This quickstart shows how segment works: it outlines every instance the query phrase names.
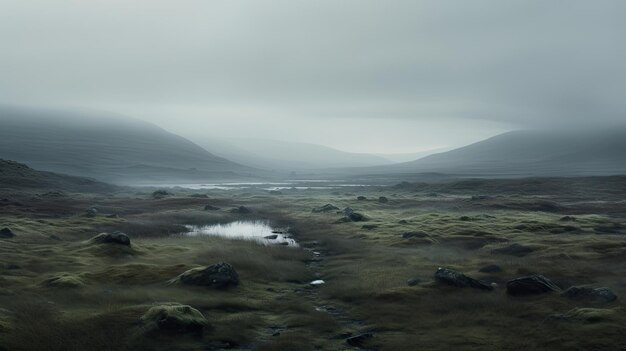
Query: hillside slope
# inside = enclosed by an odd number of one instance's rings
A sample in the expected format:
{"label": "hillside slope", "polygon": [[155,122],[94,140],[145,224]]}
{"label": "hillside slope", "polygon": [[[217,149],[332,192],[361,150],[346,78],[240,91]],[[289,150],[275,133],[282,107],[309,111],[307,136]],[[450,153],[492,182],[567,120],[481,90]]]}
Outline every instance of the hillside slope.
{"label": "hillside slope", "polygon": [[153,124],[122,116],[90,112],[38,110],[4,107],[0,111],[0,157],[25,163],[34,168],[56,172],[91,177],[101,180],[122,183],[147,182],[165,180],[197,180],[209,178],[230,178],[238,172],[246,172],[252,169],[214,155],[186,139],[166,131]]}
{"label": "hillside slope", "polygon": [[391,164],[392,162],[380,156],[363,153],[354,153],[346,152],[322,145],[294,142],[258,139],[229,139],[210,138],[204,140],[198,139],[197,143],[216,154],[236,162],[254,167],[280,171],[306,170],[341,167],[351,167],[370,166]]}
{"label": "hillside slope", "polygon": [[396,172],[436,172],[472,176],[553,176],[604,175],[626,174],[626,127],[609,129],[595,129],[572,131],[515,131],[506,133],[463,147],[446,152],[428,156],[415,161],[379,168],[363,169],[359,172],[383,173]]}

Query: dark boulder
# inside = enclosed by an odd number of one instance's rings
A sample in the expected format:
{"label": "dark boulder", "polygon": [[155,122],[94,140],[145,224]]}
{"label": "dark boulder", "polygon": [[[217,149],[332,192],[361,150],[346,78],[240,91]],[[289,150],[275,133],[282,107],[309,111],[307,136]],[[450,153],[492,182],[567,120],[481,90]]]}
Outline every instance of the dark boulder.
{"label": "dark boulder", "polygon": [[482,268],[479,269],[479,272],[486,273],[497,273],[502,272],[502,268],[497,265],[493,264],[482,267]]}
{"label": "dark boulder", "polygon": [[360,213],[356,212],[351,208],[350,207],[346,207],[343,211],[343,213],[345,217],[348,221],[358,222],[359,221],[363,221],[366,219],[365,216]]}
{"label": "dark boulder", "polygon": [[381,203],[388,203],[388,201],[389,201],[387,197],[381,196],[380,198],[379,196],[378,202]]}
{"label": "dark boulder", "polygon": [[339,208],[331,204],[326,204],[320,207],[314,208],[312,210],[313,213],[334,212],[339,210]]}
{"label": "dark boulder", "polygon": [[515,243],[501,248],[495,249],[494,248],[493,253],[508,255],[510,255],[520,257],[528,255],[529,253],[533,252],[533,249],[529,247]]}
{"label": "dark boulder", "polygon": [[404,220],[400,220],[399,222],[398,220],[398,224],[404,224],[402,225],[408,224],[408,221]]}
{"label": "dark boulder", "polygon": [[164,190],[157,190],[152,193],[152,197],[155,199],[161,199],[167,196],[169,196],[171,195],[168,191]]}
{"label": "dark boulder", "polygon": [[560,288],[550,280],[542,275],[529,275],[531,276],[522,277],[511,280],[506,283],[507,294],[514,296],[534,295],[552,292],[561,292]]}
{"label": "dark boulder", "polygon": [[595,288],[587,287],[581,287],[573,286],[564,291],[561,296],[569,298],[575,300],[580,300],[596,302],[602,302],[606,303],[615,301],[617,299],[617,295],[613,291],[606,287]]}
{"label": "dark boulder", "polygon": [[221,208],[210,205],[205,205],[204,210],[207,211],[216,211],[220,209]]}
{"label": "dark boulder", "polygon": [[187,271],[170,281],[170,283],[179,283],[187,285],[206,286],[212,287],[220,289],[238,285],[239,283],[239,277],[233,266],[225,262],[221,262],[210,266],[194,268]]}
{"label": "dark boulder", "polygon": [[485,290],[493,290],[492,286],[488,284],[467,276],[457,271],[450,269],[440,267],[435,273],[434,277],[437,282],[448,285],[459,287],[468,287],[480,289]]}
{"label": "dark boulder", "polygon": [[90,218],[96,217],[98,213],[97,209],[92,207],[86,210],[84,216]]}
{"label": "dark boulder", "polygon": [[357,200],[362,201],[366,200],[368,199],[364,196],[359,196],[358,195]]}
{"label": "dark boulder", "polygon": [[244,206],[239,206],[239,207],[231,209],[230,211],[231,213],[244,214],[248,214],[252,212],[250,209]]}
{"label": "dark boulder", "polygon": [[0,238],[6,239],[7,238],[13,238],[15,235],[12,231],[11,229],[5,227],[5,228],[0,229]]}
{"label": "dark boulder", "polygon": [[96,244],[116,244],[120,245],[129,246],[130,244],[130,238],[124,233],[118,231],[111,233],[101,233],[89,239],[89,243]]}
{"label": "dark boulder", "polygon": [[372,230],[377,228],[378,226],[379,225],[371,224],[365,224],[360,228],[367,230]]}

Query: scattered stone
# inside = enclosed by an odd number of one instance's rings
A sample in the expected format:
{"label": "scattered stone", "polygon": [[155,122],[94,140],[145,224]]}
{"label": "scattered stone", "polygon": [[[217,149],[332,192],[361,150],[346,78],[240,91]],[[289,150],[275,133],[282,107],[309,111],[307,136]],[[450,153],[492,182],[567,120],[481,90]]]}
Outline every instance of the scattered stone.
{"label": "scattered stone", "polygon": [[252,212],[250,209],[244,206],[239,206],[239,207],[231,209],[229,212],[233,213],[242,214],[248,214]]}
{"label": "scattered stone", "polygon": [[347,221],[351,221],[356,222],[365,220],[365,216],[359,213],[355,212],[352,208],[348,207],[347,207],[341,212],[343,213],[345,217],[344,217]]}
{"label": "scattered stone", "polygon": [[410,232],[406,232],[402,233],[402,238],[406,239],[413,238],[422,238],[429,237],[429,234],[425,232],[421,231],[412,231]]}
{"label": "scattered stone", "polygon": [[364,226],[363,224],[361,228],[367,230],[372,230],[377,228],[378,226],[379,225],[371,224],[365,224]]}
{"label": "scattered stone", "polygon": [[606,321],[610,321],[616,318],[616,311],[612,309],[586,308],[575,308],[563,314],[556,314],[551,316],[552,319],[567,321],[571,322],[594,323]]}
{"label": "scattered stone", "polygon": [[53,240],[62,241],[62,239],[58,236],[53,234],[48,237]]}
{"label": "scattered stone", "polygon": [[274,235],[270,235],[264,236],[264,239],[273,240],[277,239],[278,237],[278,235],[276,234],[272,234]]}
{"label": "scattered stone", "polygon": [[152,193],[152,197],[155,199],[161,199],[167,196],[173,195],[172,194],[165,190],[157,190]]}
{"label": "scattered stone", "polygon": [[354,347],[359,347],[359,348],[364,346],[365,341],[373,337],[373,333],[364,333],[358,335],[349,337],[346,339],[346,343]]}
{"label": "scattered stone", "polygon": [[101,233],[91,238],[88,242],[94,244],[117,244],[121,245],[130,246],[130,238],[124,233],[118,231],[111,233]]}
{"label": "scattered stone", "polygon": [[64,288],[77,288],[81,287],[85,285],[84,281],[78,277],[74,275],[68,274],[64,274],[52,277],[45,280],[40,284],[47,287]]}
{"label": "scattered stone", "polygon": [[152,307],[139,319],[148,332],[152,332],[185,333],[202,333],[203,329],[209,325],[209,323],[200,311],[187,305],[183,305],[176,303],[171,303]]}
{"label": "scattered stone", "polygon": [[6,227],[1,229],[0,230],[0,238],[4,239],[16,237],[12,230]]}
{"label": "scattered stone", "polygon": [[412,278],[408,279],[407,282],[406,282],[408,286],[414,286],[420,283],[421,281],[420,279],[416,278]]}
{"label": "scattered stone", "polygon": [[507,293],[512,296],[533,295],[554,292],[560,292],[561,290],[559,287],[547,278],[542,275],[529,275],[531,276],[522,277],[511,280],[506,283]]}
{"label": "scattered stone", "polygon": [[205,205],[204,210],[207,211],[216,211],[220,209],[221,208],[210,205],[206,204],[208,205]]}
{"label": "scattered stone", "polygon": [[514,244],[508,245],[508,246],[493,250],[493,253],[508,255],[517,256],[517,257],[521,257],[525,256],[534,251],[532,248],[522,245],[515,243]]}
{"label": "scattered stone", "polygon": [[577,218],[573,216],[564,216],[559,219],[561,221],[569,222],[573,221],[577,221]]}
{"label": "scattered stone", "polygon": [[434,277],[437,282],[458,287],[468,287],[480,289],[485,290],[493,290],[493,287],[490,285],[475,279],[467,276],[457,271],[450,269],[440,267],[435,273]]}
{"label": "scattered stone", "polygon": [[497,265],[493,264],[482,267],[482,268],[479,269],[479,272],[486,273],[497,273],[502,272],[502,268]]}
{"label": "scattered stone", "polygon": [[587,287],[581,287],[573,286],[564,291],[561,296],[576,300],[582,300],[605,303],[613,302],[618,298],[613,291],[606,287],[595,288]]}
{"label": "scattered stone", "polygon": [[317,208],[313,208],[312,211],[314,213],[331,212],[338,211],[339,209],[339,208],[331,204],[326,204],[322,206]]}
{"label": "scattered stone", "polygon": [[210,266],[194,268],[186,271],[177,277],[171,280],[170,283],[180,283],[188,285],[205,286],[221,289],[239,285],[239,278],[237,273],[230,263],[222,262]]}
{"label": "scattered stone", "polygon": [[381,196],[380,196],[378,200],[379,203],[388,203],[388,201],[389,201],[387,197]]}
{"label": "scattered stone", "polygon": [[357,200],[362,201],[366,200],[368,199],[364,196],[359,196],[358,195]]}
{"label": "scattered stone", "polygon": [[96,217],[98,213],[97,209],[92,207],[86,210],[84,216],[90,218]]}

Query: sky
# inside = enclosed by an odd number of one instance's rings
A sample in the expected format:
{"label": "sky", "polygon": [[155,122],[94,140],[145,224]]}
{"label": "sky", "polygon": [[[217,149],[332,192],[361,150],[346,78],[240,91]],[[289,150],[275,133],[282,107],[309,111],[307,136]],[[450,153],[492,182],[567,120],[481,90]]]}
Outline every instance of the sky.
{"label": "sky", "polygon": [[461,146],[511,129],[608,125],[626,120],[626,44],[626,2],[620,0],[558,1],[554,0],[492,1],[441,0],[419,1],[317,0],[313,1],[101,0],[0,0],[0,104],[84,107],[117,112],[156,123],[169,130],[196,140],[213,136],[262,138],[323,144],[350,152],[403,153]]}

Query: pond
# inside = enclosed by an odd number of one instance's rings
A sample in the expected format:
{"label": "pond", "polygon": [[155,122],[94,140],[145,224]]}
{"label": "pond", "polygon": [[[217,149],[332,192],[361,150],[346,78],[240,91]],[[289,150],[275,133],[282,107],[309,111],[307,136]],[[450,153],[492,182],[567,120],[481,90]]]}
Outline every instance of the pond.
{"label": "pond", "polygon": [[268,221],[257,220],[255,221],[237,221],[225,224],[219,224],[200,226],[194,226],[190,225],[186,226],[190,232],[186,234],[191,236],[206,235],[218,236],[233,239],[250,240],[258,242],[265,245],[280,245],[294,247],[298,247],[297,242],[292,238],[288,232],[288,228],[273,228]]}

